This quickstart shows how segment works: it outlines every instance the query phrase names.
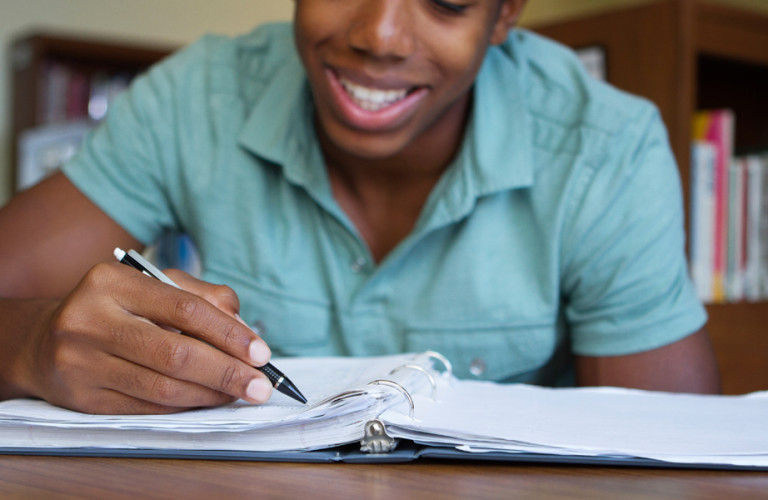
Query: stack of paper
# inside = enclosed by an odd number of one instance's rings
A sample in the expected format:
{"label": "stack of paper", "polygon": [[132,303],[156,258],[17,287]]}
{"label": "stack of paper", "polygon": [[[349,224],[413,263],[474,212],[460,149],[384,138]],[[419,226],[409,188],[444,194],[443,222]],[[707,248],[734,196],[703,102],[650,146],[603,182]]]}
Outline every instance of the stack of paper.
{"label": "stack of paper", "polygon": [[94,447],[117,449],[202,449],[258,451],[309,450],[334,446],[362,439],[364,423],[380,415],[388,407],[408,408],[407,399],[396,390],[369,383],[383,377],[396,381],[410,393],[415,394],[429,386],[429,380],[416,370],[403,370],[390,374],[397,367],[414,364],[430,369],[432,362],[426,355],[401,355],[372,358],[324,358],[275,360],[275,364],[288,375],[309,399],[305,406],[275,391],[267,405],[255,406],[241,401],[227,406],[167,415],[89,415],[52,406],[42,401],[23,399],[0,402],[0,442],[3,447],[45,448]]}
{"label": "stack of paper", "polygon": [[[437,452],[475,458],[514,459],[534,454],[541,460],[558,461],[558,457],[629,464],[654,460],[660,463],[768,468],[768,391],[742,396],[689,395],[611,388],[550,388],[460,380],[432,369],[432,355],[423,354],[367,358],[307,358],[274,360],[309,398],[309,405],[302,405],[278,393],[263,407],[240,402],[219,408],[165,415],[117,416],[87,415],[53,407],[42,401],[14,400],[0,403],[0,452],[65,453],[69,450],[176,450],[185,456],[206,457],[206,452],[239,453],[245,458],[279,460],[291,451],[290,459],[313,460],[307,452],[361,441],[367,422],[378,417],[390,437],[415,441],[419,446],[402,446],[393,453],[399,461]],[[314,456],[327,456],[317,450]]]}
{"label": "stack of paper", "polygon": [[709,396],[665,393],[613,388],[581,388],[555,389],[521,385],[502,385],[470,381],[463,381],[437,393],[441,396],[436,401],[417,394],[415,420],[394,411],[388,411],[382,417],[392,434],[427,444],[457,446],[461,449],[476,452],[499,451],[627,458],[638,457],[677,463],[768,466],[768,391],[742,396]]}

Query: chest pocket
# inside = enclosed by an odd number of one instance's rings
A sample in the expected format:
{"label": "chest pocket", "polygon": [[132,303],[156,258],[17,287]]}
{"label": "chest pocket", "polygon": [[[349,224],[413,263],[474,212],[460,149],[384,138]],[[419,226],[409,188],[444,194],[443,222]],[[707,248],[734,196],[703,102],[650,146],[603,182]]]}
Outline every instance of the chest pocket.
{"label": "chest pocket", "polygon": [[437,351],[447,357],[453,366],[453,373],[460,378],[501,381],[543,367],[554,355],[557,345],[557,336],[554,323],[527,325],[507,325],[459,328],[410,328],[405,331],[406,350],[417,352],[428,350]]}
{"label": "chest pocket", "polygon": [[329,306],[325,304],[287,296],[251,286],[247,291],[239,293],[241,304],[241,315],[246,322],[253,327],[257,327],[258,332],[270,347],[274,356],[307,356],[328,355],[331,351],[330,339],[331,317]]}

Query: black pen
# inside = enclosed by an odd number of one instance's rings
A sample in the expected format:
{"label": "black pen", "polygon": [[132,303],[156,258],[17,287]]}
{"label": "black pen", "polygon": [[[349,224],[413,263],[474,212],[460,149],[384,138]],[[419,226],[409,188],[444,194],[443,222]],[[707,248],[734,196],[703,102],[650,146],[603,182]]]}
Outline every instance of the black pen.
{"label": "black pen", "polygon": [[[115,248],[114,253],[117,260],[167,284],[180,289],[178,285],[137,252],[133,250],[126,252],[119,248]],[[279,370],[270,363],[256,368],[264,374],[278,391],[306,405],[307,400],[295,385]]]}

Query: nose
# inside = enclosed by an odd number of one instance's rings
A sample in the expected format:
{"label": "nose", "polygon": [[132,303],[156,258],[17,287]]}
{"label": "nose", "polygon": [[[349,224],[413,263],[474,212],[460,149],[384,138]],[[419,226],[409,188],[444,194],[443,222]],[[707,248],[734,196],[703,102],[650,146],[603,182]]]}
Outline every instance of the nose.
{"label": "nose", "polygon": [[413,17],[410,12],[410,5],[413,0],[361,0],[348,32],[348,41],[353,48],[370,56],[383,59],[404,59],[413,53],[416,47],[413,26]]}

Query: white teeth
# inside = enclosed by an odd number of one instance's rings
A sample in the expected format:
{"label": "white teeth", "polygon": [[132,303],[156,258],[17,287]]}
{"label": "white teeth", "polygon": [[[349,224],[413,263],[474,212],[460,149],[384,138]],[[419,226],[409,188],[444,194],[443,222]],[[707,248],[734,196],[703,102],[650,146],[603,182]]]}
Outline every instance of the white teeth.
{"label": "white teeth", "polygon": [[393,90],[381,90],[362,86],[343,79],[339,79],[341,84],[348,94],[357,105],[363,109],[370,111],[378,111],[391,105],[404,98],[407,94],[407,89]]}

